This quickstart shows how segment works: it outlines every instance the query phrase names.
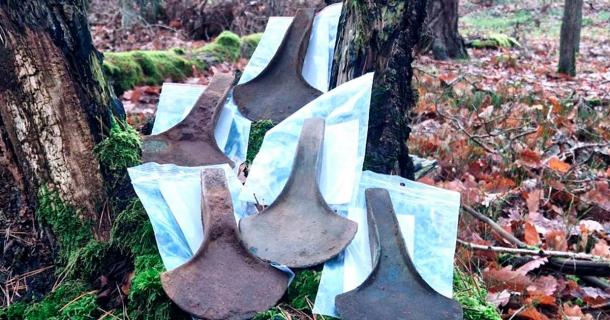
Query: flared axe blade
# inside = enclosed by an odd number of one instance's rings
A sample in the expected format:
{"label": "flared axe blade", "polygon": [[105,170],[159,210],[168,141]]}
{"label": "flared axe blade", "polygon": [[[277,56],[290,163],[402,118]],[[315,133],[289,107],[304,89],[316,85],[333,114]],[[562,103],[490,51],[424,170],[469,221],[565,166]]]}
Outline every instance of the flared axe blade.
{"label": "flared axe blade", "polygon": [[462,307],[454,300],[444,297],[431,288],[423,278],[418,273],[409,255],[397,221],[388,190],[375,188],[365,190],[368,215],[369,232],[373,262],[373,271],[369,276],[360,286],[353,290],[339,295],[334,299],[340,317],[347,320],[378,319],[393,320],[420,320],[424,319],[445,320],[452,320],[463,319]]}
{"label": "flared axe blade", "polygon": [[214,131],[221,111],[234,78],[231,74],[217,73],[213,78],[210,84],[198,99],[190,113],[180,123],[160,134],[143,137],[142,158],[143,162],[156,162],[162,164],[170,163],[182,166],[200,166],[227,163],[233,167],[233,162],[219,149],[214,136]]}
{"label": "flared axe blade", "polygon": [[302,76],[303,65],[309,42],[314,15],[314,9],[301,9],[298,10],[277,51],[269,63],[259,75],[246,83],[238,85],[234,88],[233,98],[239,109],[244,116],[253,121],[270,120],[275,124],[277,124],[323,93],[308,84]]}
{"label": "flared axe blade", "polygon": [[212,320],[223,319],[251,319],[257,312],[265,311],[275,305],[288,287],[288,275],[254,256],[242,245],[237,230],[230,194],[223,169],[203,169],[202,174],[202,211],[204,230],[204,241],[194,257],[179,268],[161,274],[162,285],[169,298],[185,311],[199,318]]}
{"label": "flared axe blade", "polygon": [[320,264],[339,254],[351,241],[354,237],[357,229],[356,223],[338,215],[330,209],[319,190],[318,181],[321,157],[321,151],[324,134],[324,120],[320,118],[312,118],[305,120],[298,143],[297,150],[291,174],[284,188],[276,200],[267,208],[257,215],[244,218],[240,222],[240,230],[244,243],[251,252],[265,260],[296,268],[302,268]]}

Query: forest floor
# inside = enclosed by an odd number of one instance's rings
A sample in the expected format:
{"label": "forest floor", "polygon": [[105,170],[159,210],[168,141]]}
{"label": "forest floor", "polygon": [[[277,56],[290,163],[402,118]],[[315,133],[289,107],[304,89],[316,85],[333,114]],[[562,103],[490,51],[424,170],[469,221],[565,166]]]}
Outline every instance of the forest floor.
{"label": "forest floor", "polygon": [[[411,152],[422,157],[438,160],[438,167],[419,181],[461,192],[463,205],[472,213],[462,212],[458,234],[459,242],[456,258],[455,296],[464,306],[466,319],[610,319],[610,192],[610,0],[585,1],[582,37],[576,77],[568,77],[556,73],[563,0],[467,0],[460,3],[460,32],[467,41],[504,35],[516,39],[521,47],[489,49],[468,49],[470,59],[455,61],[437,61],[426,55],[418,56],[415,65],[414,87],[419,91],[420,100],[412,112],[413,130],[409,143]],[[121,28],[121,17],[117,0],[92,0],[90,10],[91,31],[96,47],[104,53],[138,50],[194,49],[206,45],[206,41],[192,39],[175,22],[139,23],[130,28]],[[320,271],[309,271],[299,274],[283,303],[256,319],[321,319],[310,313]],[[121,95],[130,122],[138,128],[149,121],[154,115],[161,87],[157,84],[135,86]],[[213,68],[194,73],[181,80],[185,83],[206,84],[214,68],[242,70],[247,60],[238,60],[216,64]],[[472,217],[479,213],[492,219],[486,223]],[[590,262],[576,262],[569,256],[576,254]],[[589,277],[591,273],[601,275],[602,279]],[[523,249],[519,255],[513,251],[516,247]],[[9,290],[8,281],[2,289]]]}

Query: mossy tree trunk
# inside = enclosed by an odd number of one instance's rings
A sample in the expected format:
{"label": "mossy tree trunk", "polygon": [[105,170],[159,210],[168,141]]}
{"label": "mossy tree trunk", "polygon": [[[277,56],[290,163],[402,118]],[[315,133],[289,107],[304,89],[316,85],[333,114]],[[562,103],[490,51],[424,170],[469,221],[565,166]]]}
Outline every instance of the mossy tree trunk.
{"label": "mossy tree trunk", "polygon": [[454,59],[464,59],[468,57],[464,41],[458,31],[458,12],[459,0],[428,0],[427,11],[427,17],[425,21],[426,31],[427,37],[422,38],[429,38],[428,44],[425,45],[429,51],[431,49],[435,59],[441,60]]}
{"label": "mossy tree trunk", "polygon": [[371,71],[375,72],[370,111],[365,164],[365,168],[382,173],[394,173],[409,178],[413,178],[413,165],[408,153],[407,141],[410,133],[409,122],[409,111],[416,102],[417,96],[411,86],[412,70],[411,64],[413,60],[412,51],[418,41],[425,16],[426,0],[414,0],[404,1],[396,0],[380,1],[368,0],[352,1],[346,0],[343,4],[343,10],[340,20],[331,83],[333,87]]}
{"label": "mossy tree trunk", "polygon": [[565,0],[564,15],[563,15],[560,38],[560,55],[559,59],[558,72],[567,74],[572,76],[576,76],[576,55],[579,50],[580,42],[580,37],[582,21],[582,14],[583,0]]}
{"label": "mossy tree trunk", "polygon": [[[0,109],[0,228],[4,232],[23,232],[28,241],[0,242],[5,250],[21,246],[30,256],[2,256],[1,266],[11,266],[14,272],[32,271],[19,268],[19,259],[34,259],[37,254],[43,255],[46,248],[50,248],[51,237],[39,227],[35,212],[40,188],[55,190],[63,200],[79,209],[81,218],[95,226],[94,232],[98,238],[104,238],[107,216],[103,220],[100,214],[105,200],[105,189],[99,163],[93,153],[93,147],[108,132],[112,119],[111,105],[117,110],[122,110],[102,75],[101,54],[94,49],[88,26],[84,0],[1,0],[0,5]],[[32,269],[45,267],[31,263]]]}

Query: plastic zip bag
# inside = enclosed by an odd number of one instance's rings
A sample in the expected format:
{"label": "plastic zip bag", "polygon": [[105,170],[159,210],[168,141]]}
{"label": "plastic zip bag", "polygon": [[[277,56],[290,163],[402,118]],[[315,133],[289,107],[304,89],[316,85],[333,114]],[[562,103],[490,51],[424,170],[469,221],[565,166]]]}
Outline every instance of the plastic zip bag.
{"label": "plastic zip bag", "polygon": [[172,270],[190,259],[200,246],[204,238],[201,216],[201,169],[206,168],[222,168],[225,172],[232,199],[236,221],[243,217],[255,212],[255,208],[237,199],[242,187],[235,173],[228,164],[216,165],[201,167],[182,167],[169,164],[146,163],[142,165],[127,169],[133,186],[147,213],[152,224],[159,252],[167,270]]}
{"label": "plastic zip bag", "polygon": [[260,150],[253,162],[244,188],[240,196],[241,200],[253,203],[257,202],[266,205],[271,204],[277,197],[286,183],[291,172],[298,141],[304,120],[313,117],[321,117],[325,119],[326,125],[322,156],[322,166],[319,185],[326,202],[330,204],[346,204],[350,202],[353,193],[358,185],[364,159],[368,126],[369,111],[373,74],[370,73],[345,83],[317,98],[267,132]]}
{"label": "plastic zip bag", "polygon": [[[302,73],[307,82],[322,92],[328,91],[330,75],[338,22],[341,11],[341,4],[335,4],[325,8],[315,17]],[[191,85],[168,83],[163,83],[152,134],[159,134],[173,127],[185,118],[193,107],[199,96],[206,88],[202,85]],[[245,161],[248,145],[251,122],[240,114],[234,102],[230,93],[219,117],[215,132],[216,142],[228,157],[238,165]],[[256,77],[267,65],[279,47],[293,17],[270,17],[263,35],[238,83],[244,83]]]}
{"label": "plastic zip bag", "polygon": [[364,190],[368,188],[383,188],[389,191],[392,202],[402,233],[416,268],[422,277],[434,289],[444,296],[451,298],[453,290],[453,262],[456,243],[460,200],[460,193],[434,187],[395,176],[386,175],[365,171],[362,175],[358,192],[347,213],[347,217],[358,223],[358,231],[354,239],[342,255],[326,263],[324,267],[313,311],[314,313],[338,317],[335,307],[335,296],[353,289],[362,283],[370,273],[372,268]]}

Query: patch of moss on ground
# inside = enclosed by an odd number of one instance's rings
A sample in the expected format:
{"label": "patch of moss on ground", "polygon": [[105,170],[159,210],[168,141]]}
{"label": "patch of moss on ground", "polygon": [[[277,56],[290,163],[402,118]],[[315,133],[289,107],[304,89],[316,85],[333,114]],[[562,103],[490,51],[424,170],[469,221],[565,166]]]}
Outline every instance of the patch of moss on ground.
{"label": "patch of moss on ground", "polygon": [[105,74],[110,81],[116,93],[120,94],[138,85],[157,85],[162,83],[166,79],[170,79],[173,81],[181,81],[193,74],[193,68],[203,66],[192,60],[187,58],[183,51],[173,49],[164,51],[145,51],[111,52],[105,53],[105,57],[103,67]]}
{"label": "patch of moss on ground", "polygon": [[98,313],[98,306],[95,300],[95,297],[86,283],[79,281],[67,281],[62,284],[40,301],[32,302],[28,304],[20,303],[14,304],[4,311],[8,320],[18,319],[37,320],[72,320],[97,319]]}
{"label": "patch of moss on ground", "polygon": [[241,37],[229,31],[224,31],[212,42],[200,48],[189,51],[179,48],[160,51],[148,51],[108,52],[104,54],[103,72],[118,95],[138,85],[160,85],[167,79],[178,82],[192,75],[195,69],[202,70],[213,64],[236,61],[241,57],[249,58],[260,41],[262,34],[254,34]]}
{"label": "patch of moss on ground", "polygon": [[153,228],[143,207],[139,199],[134,198],[128,206],[120,213],[116,217],[111,230],[111,242],[116,245],[131,251],[134,256],[153,254],[157,252],[157,248],[155,240]]}
{"label": "patch of moss on ground", "polygon": [[249,137],[247,154],[246,157],[246,162],[251,164],[254,159],[260,150],[265,136],[266,132],[275,126],[271,120],[260,120],[252,123]]}
{"label": "patch of moss on ground", "polygon": [[195,50],[194,54],[197,59],[207,64],[214,64],[224,62],[235,62],[240,56],[241,40],[239,36],[229,31],[223,31],[213,42]]}
{"label": "patch of moss on ground", "polygon": [[174,305],[165,294],[161,285],[160,276],[164,269],[160,256],[157,253],[153,254],[136,257],[135,262],[134,278],[132,279],[131,286],[128,298],[128,311],[130,319],[158,320],[165,319],[190,319],[188,315],[183,312]]}
{"label": "patch of moss on ground", "polygon": [[244,36],[241,39],[240,54],[242,58],[250,58],[254,52],[260,41],[262,37],[262,33],[254,33],[256,34],[252,34]]}
{"label": "patch of moss on ground", "polygon": [[464,315],[464,320],[500,320],[502,319],[496,307],[486,302],[487,292],[481,280],[475,276],[470,275],[456,269],[454,275],[454,299],[458,301],[463,307]]}

